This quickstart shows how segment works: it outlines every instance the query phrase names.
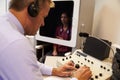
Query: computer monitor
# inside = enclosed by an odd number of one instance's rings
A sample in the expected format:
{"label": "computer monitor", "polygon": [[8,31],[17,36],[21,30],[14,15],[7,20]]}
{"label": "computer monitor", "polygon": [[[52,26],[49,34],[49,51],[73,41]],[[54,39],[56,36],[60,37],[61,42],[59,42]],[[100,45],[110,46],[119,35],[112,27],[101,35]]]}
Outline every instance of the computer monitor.
{"label": "computer monitor", "polygon": [[[79,12],[80,4],[80,0],[53,0],[55,4],[55,7],[50,9],[50,11],[48,15],[45,20],[45,26],[41,27],[40,28],[37,33],[35,37],[36,37],[36,40],[47,42],[57,44],[71,47],[75,47],[76,46],[77,32],[78,24]],[[60,22],[60,16],[62,12],[65,12],[63,11],[67,12],[71,20],[70,25],[71,23],[71,33],[70,37],[71,36],[69,40],[59,39],[54,36],[55,34],[56,28],[57,26]]]}

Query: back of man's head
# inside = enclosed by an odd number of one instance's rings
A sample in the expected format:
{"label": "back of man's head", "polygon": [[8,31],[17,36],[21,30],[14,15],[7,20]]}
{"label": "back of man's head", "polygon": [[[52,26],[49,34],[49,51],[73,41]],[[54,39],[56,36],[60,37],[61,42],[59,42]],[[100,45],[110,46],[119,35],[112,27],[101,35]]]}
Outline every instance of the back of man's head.
{"label": "back of man's head", "polygon": [[[26,7],[27,7],[32,3],[34,2],[36,4],[40,6],[38,7],[42,7],[43,5],[46,1],[50,3],[50,7],[52,2],[51,0],[10,0],[9,7],[9,9],[13,9],[17,11],[21,11],[22,10]],[[55,4],[51,5],[54,6],[54,5]]]}

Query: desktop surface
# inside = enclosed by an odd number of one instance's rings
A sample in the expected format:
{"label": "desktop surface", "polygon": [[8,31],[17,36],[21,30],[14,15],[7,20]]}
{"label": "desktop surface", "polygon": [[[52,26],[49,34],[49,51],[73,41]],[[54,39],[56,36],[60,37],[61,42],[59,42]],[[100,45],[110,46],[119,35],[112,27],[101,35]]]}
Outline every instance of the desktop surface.
{"label": "desktop surface", "polygon": [[[65,57],[57,56],[46,56],[45,64],[52,67],[57,67],[57,62],[60,58],[61,59]],[[68,78],[64,77],[52,76],[44,76],[44,80],[69,80],[71,78],[67,77]]]}

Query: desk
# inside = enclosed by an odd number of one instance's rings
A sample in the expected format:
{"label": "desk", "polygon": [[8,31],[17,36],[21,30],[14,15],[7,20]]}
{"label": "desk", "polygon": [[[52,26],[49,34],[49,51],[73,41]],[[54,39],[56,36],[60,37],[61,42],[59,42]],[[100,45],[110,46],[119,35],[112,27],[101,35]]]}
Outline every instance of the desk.
{"label": "desk", "polygon": [[[45,64],[49,66],[56,67],[57,67],[56,62],[57,64],[57,60],[62,58],[64,57],[52,56],[46,56]],[[44,80],[69,80],[71,78],[66,78],[54,76],[44,76]]]}
{"label": "desk", "polygon": [[64,57],[54,56],[46,56],[45,64],[49,66],[56,67],[57,67],[56,63],[58,62],[56,61],[63,58]]}

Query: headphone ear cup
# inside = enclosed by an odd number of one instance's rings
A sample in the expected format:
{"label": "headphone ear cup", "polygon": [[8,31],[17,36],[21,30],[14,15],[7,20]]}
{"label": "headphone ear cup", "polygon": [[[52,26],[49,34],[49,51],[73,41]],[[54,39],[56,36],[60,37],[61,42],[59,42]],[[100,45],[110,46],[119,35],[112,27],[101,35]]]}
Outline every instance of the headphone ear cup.
{"label": "headphone ear cup", "polygon": [[36,17],[38,15],[39,11],[38,7],[36,6],[34,2],[32,2],[28,7],[28,12],[31,17]]}

